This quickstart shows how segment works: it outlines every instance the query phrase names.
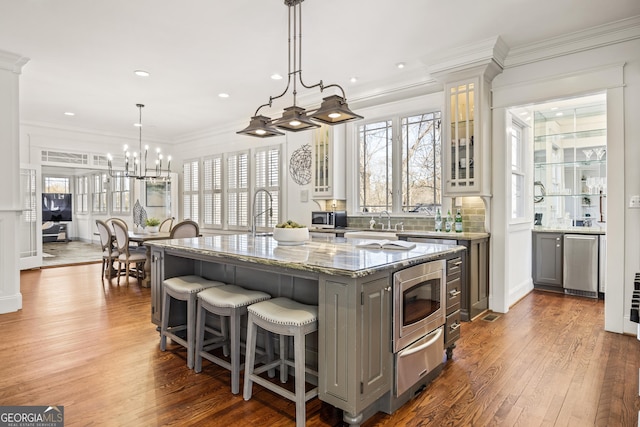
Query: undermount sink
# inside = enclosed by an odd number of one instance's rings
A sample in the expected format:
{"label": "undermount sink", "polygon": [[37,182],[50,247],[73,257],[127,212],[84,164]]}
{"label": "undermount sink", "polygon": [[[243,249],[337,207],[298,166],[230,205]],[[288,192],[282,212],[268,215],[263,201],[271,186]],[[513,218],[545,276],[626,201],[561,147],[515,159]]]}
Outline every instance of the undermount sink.
{"label": "undermount sink", "polygon": [[344,237],[348,239],[350,238],[369,239],[379,239],[394,240],[398,240],[397,234],[393,232],[373,231],[355,231],[351,232],[345,232]]}

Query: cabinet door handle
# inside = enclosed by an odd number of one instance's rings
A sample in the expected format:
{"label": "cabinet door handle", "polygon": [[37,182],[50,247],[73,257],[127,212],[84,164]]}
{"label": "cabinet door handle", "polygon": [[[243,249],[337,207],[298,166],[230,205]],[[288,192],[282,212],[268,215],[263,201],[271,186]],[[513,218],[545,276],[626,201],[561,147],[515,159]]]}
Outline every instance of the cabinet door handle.
{"label": "cabinet door handle", "polygon": [[455,323],[450,326],[450,330],[453,331],[457,330],[460,327],[460,323],[456,323],[458,322]]}
{"label": "cabinet door handle", "polygon": [[458,261],[452,264],[455,266],[460,266],[462,263],[462,261]]}
{"label": "cabinet door handle", "polygon": [[453,297],[454,297],[460,294],[462,292],[456,289],[453,290],[449,291],[450,296]]}
{"label": "cabinet door handle", "polygon": [[389,286],[383,289],[387,292],[390,292],[391,290],[391,286]]}
{"label": "cabinet door handle", "polygon": [[559,248],[560,248],[560,244],[557,244],[556,247]]}

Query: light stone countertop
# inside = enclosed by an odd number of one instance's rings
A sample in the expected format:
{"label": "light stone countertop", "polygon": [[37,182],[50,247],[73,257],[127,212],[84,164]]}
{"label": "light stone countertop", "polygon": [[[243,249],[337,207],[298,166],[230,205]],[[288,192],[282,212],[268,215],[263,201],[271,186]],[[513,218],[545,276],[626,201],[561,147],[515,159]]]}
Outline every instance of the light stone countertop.
{"label": "light stone countertop", "polygon": [[417,243],[415,248],[408,250],[388,250],[359,248],[355,246],[363,239],[348,239],[333,237],[315,237],[300,246],[282,246],[270,236],[252,236],[248,234],[237,234],[235,235],[221,235],[182,239],[148,241],[146,245],[162,248],[170,252],[176,251],[187,254],[192,254],[196,257],[220,258],[223,263],[225,259],[237,262],[252,263],[312,272],[352,277],[363,277],[383,270],[400,268],[441,258],[449,254],[466,250],[463,246]]}
{"label": "light stone countertop", "polygon": [[343,234],[346,232],[361,231],[372,232],[393,232],[400,238],[414,237],[419,238],[430,238],[454,240],[473,240],[482,239],[490,237],[490,234],[485,232],[464,232],[460,233],[452,232],[438,232],[426,230],[407,230],[403,231],[387,230],[380,230],[378,229],[372,230],[364,228],[349,228],[327,229],[320,229],[312,228],[308,230],[313,233],[339,234]]}

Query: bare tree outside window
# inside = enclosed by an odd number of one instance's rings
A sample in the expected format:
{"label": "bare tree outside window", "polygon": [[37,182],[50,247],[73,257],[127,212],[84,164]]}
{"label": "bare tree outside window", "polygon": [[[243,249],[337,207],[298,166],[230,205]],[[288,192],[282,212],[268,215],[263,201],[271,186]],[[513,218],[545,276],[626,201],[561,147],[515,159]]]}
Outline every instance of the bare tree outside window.
{"label": "bare tree outside window", "polygon": [[402,118],[401,122],[402,130],[402,212],[424,212],[430,214],[435,214],[435,208],[441,205],[441,148],[440,125],[440,113],[436,112]]}
{"label": "bare tree outside window", "polygon": [[[442,161],[440,125],[442,114],[438,111],[384,120],[359,126],[359,207],[362,212],[378,213],[384,211],[397,212],[421,212],[431,215],[435,213],[435,208],[441,205],[441,168]],[[401,196],[394,203],[393,193]],[[394,169],[399,180],[393,181]]]}

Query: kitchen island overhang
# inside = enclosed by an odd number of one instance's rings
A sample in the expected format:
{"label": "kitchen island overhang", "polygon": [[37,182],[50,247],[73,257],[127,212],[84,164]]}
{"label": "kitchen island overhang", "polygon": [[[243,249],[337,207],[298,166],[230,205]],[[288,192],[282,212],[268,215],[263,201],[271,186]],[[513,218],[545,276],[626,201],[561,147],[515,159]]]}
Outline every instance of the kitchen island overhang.
{"label": "kitchen island overhang", "polygon": [[344,420],[351,425],[358,425],[379,410],[387,411],[391,407],[395,410],[397,402],[390,406],[388,400],[393,391],[394,356],[392,346],[392,279],[395,272],[420,264],[460,256],[466,247],[421,243],[408,250],[386,250],[357,248],[359,241],[340,238],[315,238],[299,246],[281,246],[271,237],[240,234],[154,241],[147,243],[151,246],[152,272],[152,321],[159,325],[162,299],[162,283],[164,279],[181,275],[193,274],[266,292],[274,296],[282,296],[319,307],[319,326],[316,343],[315,337],[308,340],[309,363],[317,363],[319,375],[318,383],[320,399],[344,411]]}

